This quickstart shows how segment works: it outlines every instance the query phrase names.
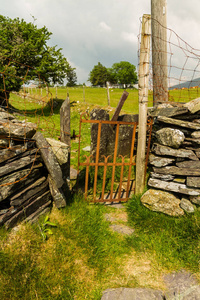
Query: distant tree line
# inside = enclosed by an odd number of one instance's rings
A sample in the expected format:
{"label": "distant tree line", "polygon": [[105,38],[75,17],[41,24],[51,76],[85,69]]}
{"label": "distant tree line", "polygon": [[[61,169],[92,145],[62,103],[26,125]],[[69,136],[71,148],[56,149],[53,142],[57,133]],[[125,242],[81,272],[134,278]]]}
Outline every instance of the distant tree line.
{"label": "distant tree line", "polygon": [[137,77],[136,68],[132,63],[126,61],[122,61],[118,63],[114,63],[111,68],[107,68],[103,66],[99,61],[98,64],[94,66],[91,72],[90,72],[88,81],[94,86],[105,86],[107,81],[111,84],[118,84],[125,85],[125,87],[130,84],[134,84],[138,81]]}

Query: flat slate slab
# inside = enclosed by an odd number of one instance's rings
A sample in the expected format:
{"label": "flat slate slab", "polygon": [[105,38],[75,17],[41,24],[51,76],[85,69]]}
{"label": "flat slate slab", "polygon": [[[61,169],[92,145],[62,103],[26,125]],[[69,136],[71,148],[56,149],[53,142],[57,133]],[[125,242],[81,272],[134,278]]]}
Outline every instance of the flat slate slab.
{"label": "flat slate slab", "polygon": [[177,167],[182,168],[190,168],[195,169],[200,168],[200,161],[193,161],[189,160],[191,161],[187,161],[177,162],[176,165]]}
{"label": "flat slate slab", "polygon": [[9,136],[13,138],[19,138],[24,139],[25,137],[28,138],[32,138],[36,131],[37,124],[29,123],[30,122],[23,123],[19,121],[17,122],[19,123],[14,123],[10,121],[0,120],[0,135]]}
{"label": "flat slate slab", "polygon": [[195,189],[195,190],[191,188],[188,188],[185,184],[181,184],[173,182],[168,182],[150,178],[148,182],[148,185],[154,188],[155,188],[171,192],[174,192],[183,194],[187,195],[196,196],[200,195],[200,191],[199,189]]}
{"label": "flat slate slab", "polygon": [[0,179],[0,183],[1,187],[0,192],[0,202],[4,200],[20,190],[21,189],[39,179],[40,175],[40,171],[37,169],[33,169],[30,173],[30,169],[25,169],[23,170],[17,171],[11,174],[4,178]]}
{"label": "flat slate slab", "polygon": [[155,173],[162,174],[166,174],[182,176],[200,176],[200,169],[196,168],[197,169],[191,168],[184,168],[173,166],[165,166],[167,167],[158,168],[154,167],[153,170]]}
{"label": "flat slate slab", "polygon": [[118,225],[120,224],[113,224],[109,226],[111,227],[110,228],[114,231],[124,235],[131,235],[134,231],[134,229],[122,224]]}
{"label": "flat slate slab", "polygon": [[43,205],[48,202],[50,206],[51,202],[51,195],[49,191],[47,191],[42,195],[38,197],[38,198],[33,201],[29,201],[29,199],[23,206],[19,207],[18,212],[15,214],[5,222],[5,227],[6,229],[14,227],[17,223],[21,221],[36,211]]}
{"label": "flat slate slab", "polygon": [[200,188],[200,177],[187,177],[187,186],[195,188]]}
{"label": "flat slate slab", "polygon": [[165,294],[165,299],[168,300],[180,300],[178,299],[185,300],[200,300],[200,286],[194,276],[189,272],[187,272],[183,270],[177,273],[172,273],[165,276],[164,275],[164,280],[168,288],[168,290]]}
{"label": "flat slate slab", "polygon": [[175,160],[175,158],[171,158],[156,156],[151,153],[150,152],[149,159],[149,163],[154,166],[157,167],[161,167],[166,166],[173,163]]}
{"label": "flat slate slab", "polygon": [[28,185],[28,186],[24,188],[16,194],[15,194],[9,198],[10,204],[12,206],[19,206],[30,198],[33,197],[39,196],[48,190],[48,182],[46,179],[46,177],[42,177],[37,180],[32,183],[34,184]]}
{"label": "flat slate slab", "polygon": [[54,153],[49,144],[40,132],[37,132],[34,136],[33,138],[36,140],[36,144],[38,148],[39,149],[43,160],[49,173],[52,177],[57,187],[57,188],[61,188],[64,184],[64,182],[61,168],[56,158]]}
{"label": "flat slate slab", "polygon": [[188,112],[188,108],[186,107],[170,107],[158,108],[154,107],[150,109],[148,109],[148,115],[149,115],[153,117],[161,116],[172,117],[180,115],[185,114]]}
{"label": "flat slate slab", "polygon": [[148,288],[126,288],[122,287],[114,289],[108,289],[104,291],[101,300],[165,300],[200,300],[200,286],[194,276],[190,273],[183,270],[179,272],[165,275],[163,278],[168,290],[164,291],[156,290]]}
{"label": "flat slate slab", "polygon": [[4,166],[0,167],[0,177],[4,176],[10,173],[17,171],[17,170],[22,169],[29,166],[35,162],[41,156],[35,155],[29,155],[31,156],[26,156],[16,160],[10,161],[12,162],[7,162]]}
{"label": "flat slate slab", "polygon": [[200,109],[200,98],[195,98],[197,99],[194,99],[189,102],[184,104],[185,109],[186,108],[193,114],[199,111]]}
{"label": "flat slate slab", "polygon": [[115,289],[109,289],[105,290],[101,299],[102,300],[155,300],[163,300],[163,293],[160,291],[155,290],[151,289],[139,288],[119,288]]}
{"label": "flat slate slab", "polygon": [[158,116],[157,119],[158,121],[169,124],[178,126],[191,129],[196,130],[200,130],[200,125],[196,123],[192,122],[185,121],[176,119],[170,118],[163,116]]}
{"label": "flat slate slab", "polygon": [[199,160],[198,158],[192,150],[180,149],[174,149],[170,147],[161,145],[156,143],[154,143],[152,147],[152,152],[153,152],[157,155],[171,156],[176,157],[185,158],[189,158],[189,159],[198,161]]}

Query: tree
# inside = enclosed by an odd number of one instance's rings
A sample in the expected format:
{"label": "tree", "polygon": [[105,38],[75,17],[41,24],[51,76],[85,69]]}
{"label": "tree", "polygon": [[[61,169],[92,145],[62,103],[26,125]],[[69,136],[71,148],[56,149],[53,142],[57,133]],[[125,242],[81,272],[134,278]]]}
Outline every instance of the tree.
{"label": "tree", "polygon": [[67,74],[67,79],[68,83],[67,81],[67,86],[70,87],[75,86],[77,82],[77,78],[75,70],[75,68],[71,68],[70,66],[68,73]]}
{"label": "tree", "polygon": [[104,86],[106,85],[106,81],[108,81],[112,84],[117,84],[115,83],[124,84],[127,86],[127,84],[133,84],[137,82],[137,78],[136,67],[130,63],[125,61],[121,61],[120,63],[114,63],[112,67],[113,68],[106,68],[99,62],[97,66],[96,64],[90,73],[89,77],[89,81],[95,86],[100,85],[100,86]]}
{"label": "tree", "polygon": [[98,61],[98,65],[95,65],[90,73],[89,78],[88,80],[90,81],[92,85],[96,86],[100,85],[101,86],[105,86],[107,81],[108,81],[109,77],[109,73],[106,67],[104,66],[99,62]]}
{"label": "tree", "polygon": [[[39,77],[40,84],[46,83],[47,84],[63,84],[64,80],[68,76],[72,69],[66,58],[62,55],[61,48],[57,50],[57,46],[51,47],[46,44],[52,34],[45,26],[41,28],[37,28],[37,26],[32,23],[27,23],[22,19],[17,18],[13,19],[0,15],[0,92],[0,104],[5,98],[9,99],[9,93],[12,91],[19,91],[24,81],[27,82],[30,80],[38,80],[38,75]],[[73,76],[75,76],[75,72],[73,68]]]}
{"label": "tree", "polygon": [[127,87],[127,84],[133,84],[137,82],[137,78],[136,67],[129,62],[125,61],[122,61],[118,63],[114,63],[111,69],[110,70],[112,78],[113,78],[120,84],[125,84]]}

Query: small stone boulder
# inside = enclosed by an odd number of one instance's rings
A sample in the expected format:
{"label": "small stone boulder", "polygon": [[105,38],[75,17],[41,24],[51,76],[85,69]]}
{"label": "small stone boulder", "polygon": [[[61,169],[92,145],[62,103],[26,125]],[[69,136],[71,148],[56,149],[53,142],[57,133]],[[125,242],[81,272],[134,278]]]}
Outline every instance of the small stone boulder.
{"label": "small stone boulder", "polygon": [[195,204],[200,206],[200,196],[190,196],[189,199],[191,202]]}
{"label": "small stone boulder", "polygon": [[200,98],[198,98],[191,100],[191,101],[184,104],[184,108],[185,107],[193,114],[199,111],[200,109]]}
{"label": "small stone boulder", "polygon": [[191,135],[192,138],[198,138],[199,140],[200,136],[200,131],[194,131]]}
{"label": "small stone boulder", "polygon": [[173,163],[176,160],[173,158],[169,158],[165,157],[155,156],[154,154],[150,153],[149,158],[149,163],[154,166],[157,167],[163,167]]}
{"label": "small stone boulder", "polygon": [[184,198],[182,198],[180,204],[180,206],[185,212],[190,213],[194,213],[195,209],[195,207],[188,199]]}
{"label": "small stone boulder", "polygon": [[184,211],[180,208],[180,199],[173,194],[165,191],[152,189],[150,189],[141,197],[141,201],[144,206],[153,211],[160,212],[171,216],[176,217],[184,215]]}
{"label": "small stone boulder", "polygon": [[173,148],[178,149],[183,142],[185,138],[184,134],[181,130],[170,128],[162,128],[156,132],[156,137],[159,143],[163,145],[168,146]]}
{"label": "small stone boulder", "polygon": [[47,141],[50,145],[57,159],[59,164],[62,165],[68,162],[68,160],[69,146],[62,142],[56,140],[52,138],[46,138]]}

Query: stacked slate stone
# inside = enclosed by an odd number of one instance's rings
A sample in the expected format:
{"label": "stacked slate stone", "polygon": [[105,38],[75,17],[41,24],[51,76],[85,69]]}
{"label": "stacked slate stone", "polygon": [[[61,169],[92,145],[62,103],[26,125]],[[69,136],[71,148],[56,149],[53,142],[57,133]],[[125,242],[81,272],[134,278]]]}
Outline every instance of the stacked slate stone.
{"label": "stacked slate stone", "polygon": [[36,132],[35,124],[17,121],[13,116],[2,109],[0,112],[0,226],[3,225],[7,228],[12,228],[24,219],[33,222],[42,214],[49,212],[53,204],[59,208],[66,205],[66,196],[69,190],[67,185],[63,178],[62,171],[57,159],[50,145],[40,132]]}
{"label": "stacked slate stone", "polygon": [[200,205],[200,130],[200,97],[185,104],[161,105],[155,108],[149,110],[149,114],[155,118],[154,133],[154,141],[149,158],[149,162],[152,167],[152,171],[148,183],[150,189],[143,196],[141,200],[143,204],[151,210],[158,211],[174,216],[183,215],[185,211],[189,213],[194,212]]}

